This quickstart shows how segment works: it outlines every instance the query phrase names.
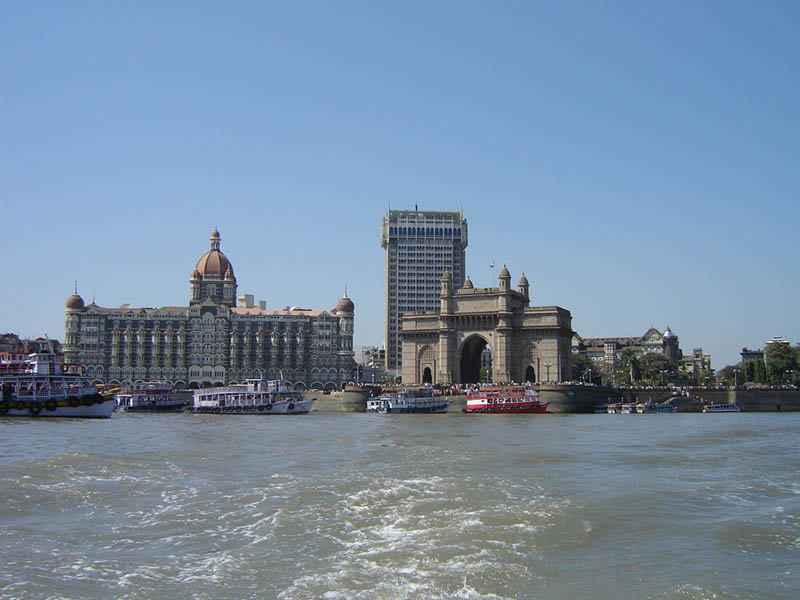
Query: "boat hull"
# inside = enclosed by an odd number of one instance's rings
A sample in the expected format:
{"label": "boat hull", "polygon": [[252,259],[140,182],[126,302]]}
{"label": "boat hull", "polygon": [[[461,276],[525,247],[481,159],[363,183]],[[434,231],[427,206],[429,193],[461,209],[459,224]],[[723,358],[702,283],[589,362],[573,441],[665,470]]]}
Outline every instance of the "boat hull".
{"label": "boat hull", "polygon": [[197,414],[252,415],[282,415],[307,414],[311,411],[315,398],[299,400],[293,402],[283,402],[270,405],[240,405],[224,406],[203,404],[192,406],[192,413]]}
{"label": "boat hull", "polygon": [[425,414],[444,413],[448,412],[448,404],[446,402],[440,405],[430,406],[408,406],[394,407],[378,408],[376,412],[383,414]]}
{"label": "boat hull", "polygon": [[123,412],[136,413],[162,413],[166,412],[173,413],[183,413],[185,409],[184,404],[180,404],[176,405],[165,405],[152,407],[144,406],[123,406],[118,408]]}
{"label": "boat hull", "polygon": [[549,403],[545,402],[510,404],[510,403],[490,405],[484,404],[479,404],[472,406],[468,402],[464,412],[479,414],[541,414],[546,412]]}
{"label": "boat hull", "polygon": [[[41,418],[63,417],[68,418],[110,418],[115,406],[114,397],[105,397],[100,403],[93,397],[80,397],[78,406],[74,406],[66,400],[35,402],[10,402],[0,407],[0,417],[18,417]],[[25,405],[20,408],[20,404]]]}

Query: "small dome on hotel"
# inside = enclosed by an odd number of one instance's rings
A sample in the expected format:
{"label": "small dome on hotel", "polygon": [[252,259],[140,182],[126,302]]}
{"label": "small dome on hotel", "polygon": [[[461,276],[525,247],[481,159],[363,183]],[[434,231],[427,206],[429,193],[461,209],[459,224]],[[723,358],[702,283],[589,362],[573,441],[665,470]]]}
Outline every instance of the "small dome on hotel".
{"label": "small dome on hotel", "polygon": [[347,295],[347,291],[345,287],[344,296],[339,300],[334,310],[338,313],[354,313],[354,304]]}
{"label": "small dome on hotel", "polygon": [[65,305],[67,309],[84,309],[84,302],[81,296],[76,292],[68,297]]}

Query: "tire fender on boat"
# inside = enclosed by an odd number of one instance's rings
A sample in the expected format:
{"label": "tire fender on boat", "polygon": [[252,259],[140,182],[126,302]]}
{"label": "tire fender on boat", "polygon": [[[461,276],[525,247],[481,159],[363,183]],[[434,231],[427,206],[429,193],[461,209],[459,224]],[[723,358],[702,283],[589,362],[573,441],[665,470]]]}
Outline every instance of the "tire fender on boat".
{"label": "tire fender on boat", "polygon": [[44,405],[46,409],[47,410],[51,412],[56,410],[58,403],[54,399],[50,399],[45,402]]}
{"label": "tire fender on boat", "polygon": [[66,400],[71,407],[76,407],[80,405],[80,401],[77,397],[73,396],[69,396]]}
{"label": "tire fender on boat", "polygon": [[69,370],[69,365],[65,363],[62,363],[60,367],[61,372],[64,374],[66,374]]}
{"label": "tire fender on boat", "polygon": [[31,415],[37,415],[41,412],[42,408],[41,404],[37,402],[30,402],[28,406],[28,409]]}

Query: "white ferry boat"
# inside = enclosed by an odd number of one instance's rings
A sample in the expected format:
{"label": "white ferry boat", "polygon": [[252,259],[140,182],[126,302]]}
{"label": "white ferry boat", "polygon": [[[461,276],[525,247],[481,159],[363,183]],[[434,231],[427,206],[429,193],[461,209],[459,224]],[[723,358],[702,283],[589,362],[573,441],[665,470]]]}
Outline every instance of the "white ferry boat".
{"label": "white ferry boat", "polygon": [[447,412],[450,403],[445,396],[435,396],[433,390],[429,388],[398,391],[383,394],[376,399],[367,400],[367,412],[377,412],[382,414],[397,413],[442,413]]}
{"label": "white ferry boat", "polygon": [[678,412],[676,407],[666,402],[658,404],[648,402],[646,403],[641,403],[636,405],[636,414],[651,414],[674,413]]}
{"label": "white ferry boat", "polygon": [[117,408],[125,412],[184,412],[184,404],[178,392],[168,382],[147,382],[138,385],[120,390],[116,396]]}
{"label": "white ferry boat", "polygon": [[741,412],[741,408],[734,403],[718,404],[712,403],[708,403],[703,407],[702,412],[705,413],[737,412]]}
{"label": "white ferry boat", "polygon": [[311,411],[315,398],[304,398],[301,393],[291,391],[284,380],[249,379],[243,384],[234,384],[227,386],[194,390],[192,412],[203,414],[306,414]]}
{"label": "white ferry boat", "polygon": [[51,351],[46,352],[42,351],[30,355],[15,353],[0,353],[0,382],[2,386],[2,395],[0,399],[0,417],[65,417],[110,418],[115,405],[113,394],[101,394],[82,373],[82,367],[75,365],[68,365],[62,362],[61,357]]}

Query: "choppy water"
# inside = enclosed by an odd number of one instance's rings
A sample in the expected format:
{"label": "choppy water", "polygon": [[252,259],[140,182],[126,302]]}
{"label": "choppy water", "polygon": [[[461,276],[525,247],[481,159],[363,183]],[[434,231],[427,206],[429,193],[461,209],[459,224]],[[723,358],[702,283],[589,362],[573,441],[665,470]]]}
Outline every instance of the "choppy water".
{"label": "choppy water", "polygon": [[297,417],[247,417],[199,415],[116,415],[109,421],[0,419],[0,598],[377,598],[592,598],[603,599],[798,598],[800,578],[800,414],[562,415],[391,415],[314,413]]}

